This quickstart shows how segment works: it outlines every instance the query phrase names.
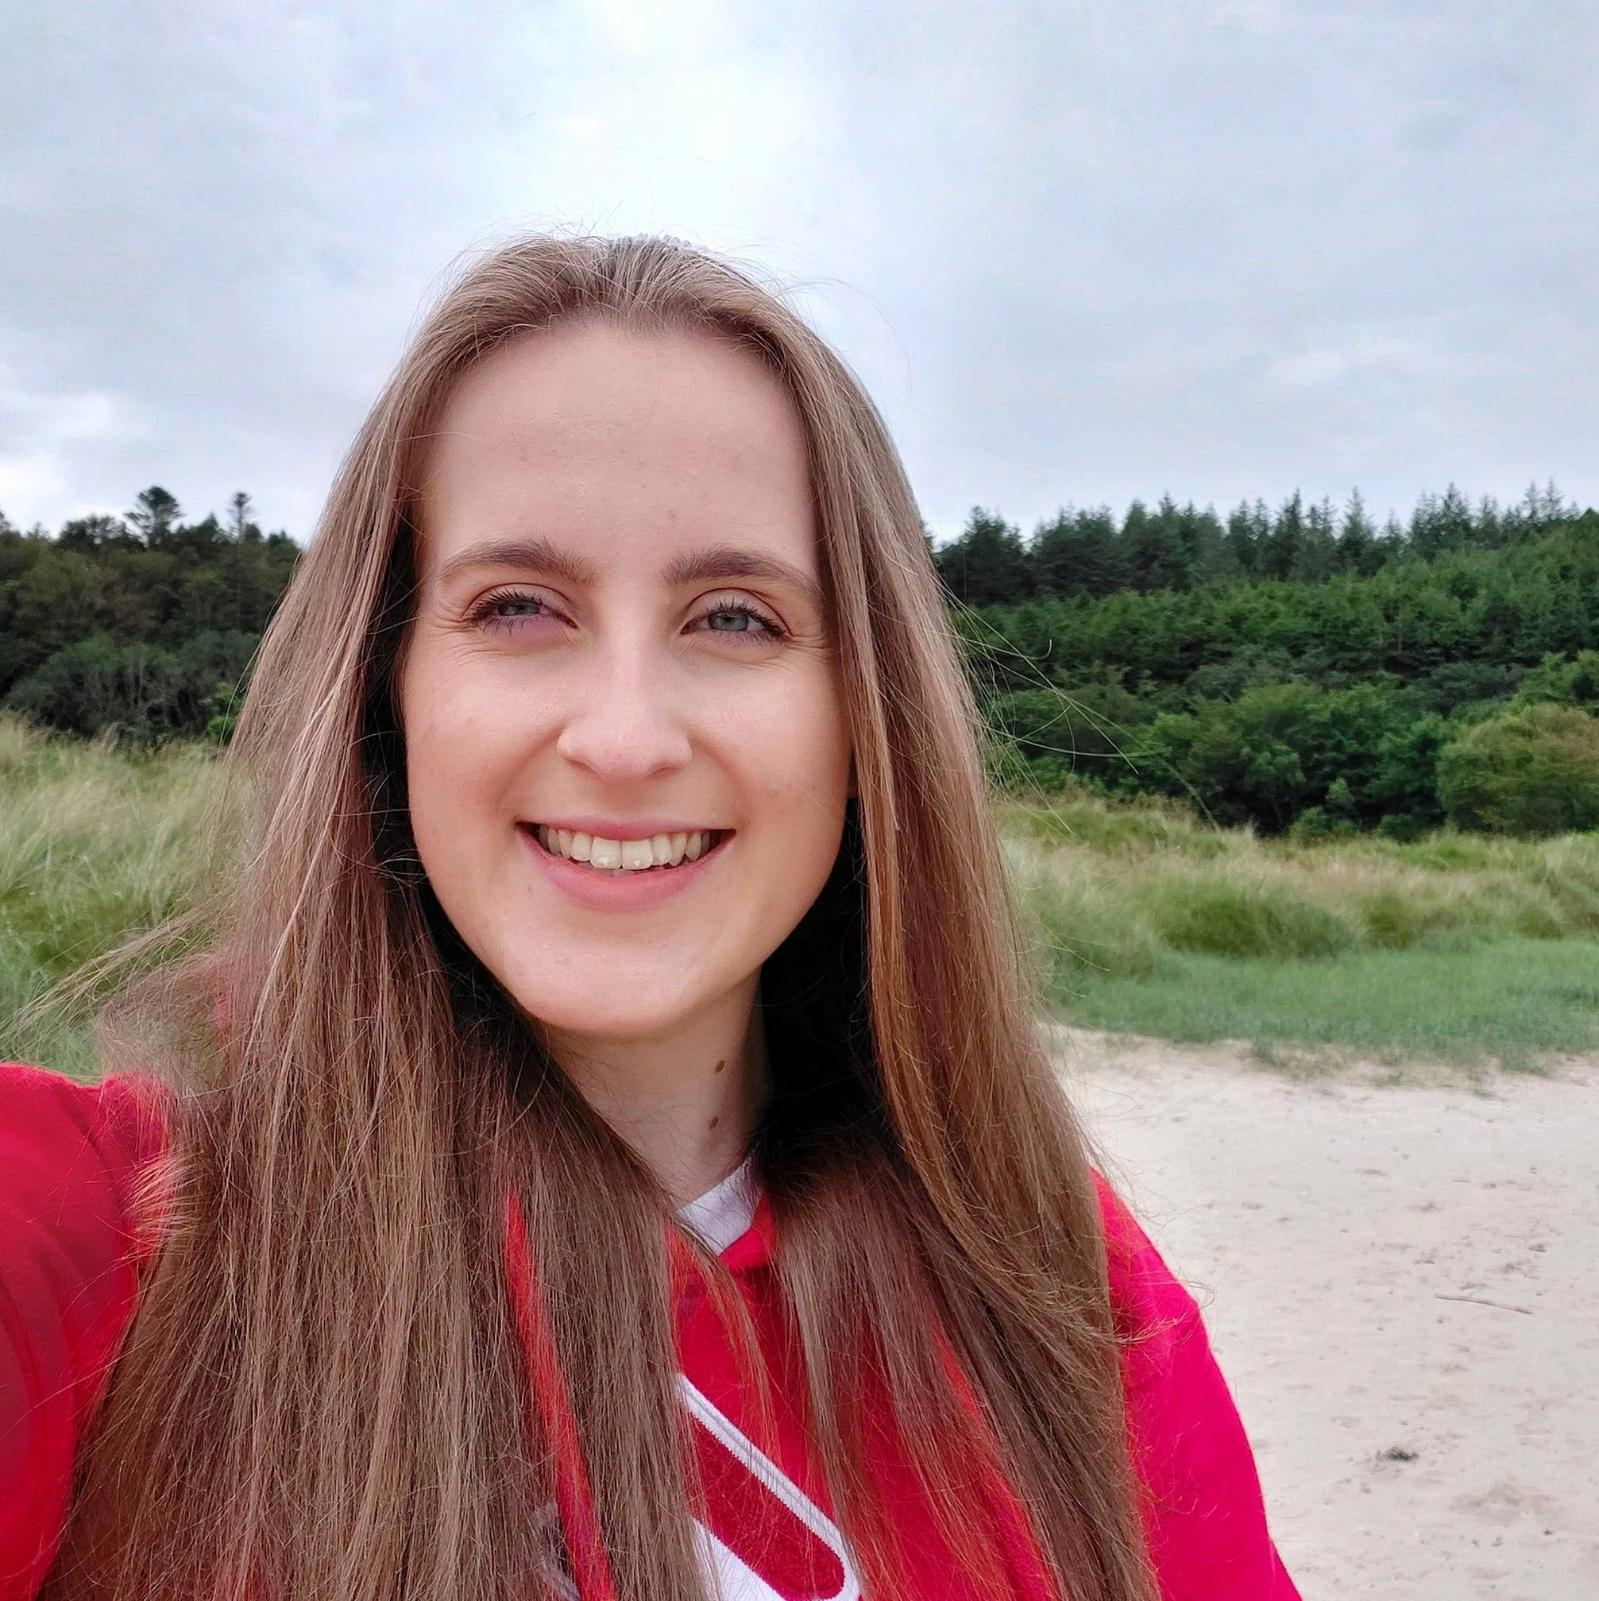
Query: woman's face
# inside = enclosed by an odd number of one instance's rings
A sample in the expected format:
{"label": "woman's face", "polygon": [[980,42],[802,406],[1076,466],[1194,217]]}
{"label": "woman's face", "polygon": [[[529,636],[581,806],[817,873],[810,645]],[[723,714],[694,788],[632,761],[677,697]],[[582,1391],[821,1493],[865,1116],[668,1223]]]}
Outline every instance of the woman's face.
{"label": "woman's face", "polygon": [[[633,333],[590,321],[519,336],[474,365],[451,394],[429,448],[420,514],[417,606],[399,679],[413,835],[432,889],[461,937],[525,1012],[570,1037],[659,1040],[744,987],[815,900],[837,856],[852,773],[800,421],[784,388],[751,354],[704,333]],[[618,872],[651,857],[639,842],[660,835],[681,864]],[[536,825],[565,827],[552,843],[601,863],[552,856]]]}

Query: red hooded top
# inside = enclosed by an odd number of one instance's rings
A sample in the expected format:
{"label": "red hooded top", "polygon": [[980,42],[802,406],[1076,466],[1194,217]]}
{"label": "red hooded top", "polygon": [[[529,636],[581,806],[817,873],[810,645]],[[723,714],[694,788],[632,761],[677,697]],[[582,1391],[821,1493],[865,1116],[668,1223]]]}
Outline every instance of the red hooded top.
{"label": "red hooded top", "polygon": [[[136,1303],[140,1270],[155,1242],[134,1233],[133,1180],[164,1151],[159,1085],[122,1076],[87,1087],[37,1067],[0,1063],[0,1601],[34,1598],[59,1542],[76,1451]],[[720,1252],[751,1309],[777,1401],[779,1433],[756,1447],[729,1341],[683,1251],[676,1264],[679,1394],[690,1417],[709,1504],[696,1533],[702,1562],[726,1601],[851,1601],[862,1596],[808,1441],[803,1378],[792,1341],[783,1339],[771,1257],[776,1245],[772,1214],[744,1167],[682,1214]],[[1109,1242],[1110,1292],[1119,1328],[1160,1332],[1124,1354],[1129,1436],[1146,1494],[1144,1517],[1165,1601],[1301,1601],[1268,1531],[1256,1466],[1236,1406],[1212,1354],[1199,1310],[1117,1195],[1095,1174]],[[512,1201],[505,1217],[508,1284],[530,1374],[529,1407],[561,1445],[557,1502],[569,1549],[573,1601],[612,1601],[610,1579],[589,1504],[580,1450],[545,1336],[522,1216]],[[941,1543],[908,1465],[888,1451],[874,1465],[905,1528],[903,1551],[919,1597],[977,1601],[958,1558]],[[1010,1488],[992,1466],[982,1476],[981,1516],[1000,1536],[1016,1601],[1061,1601],[1048,1581],[1031,1532]],[[946,1368],[965,1405],[978,1417],[977,1402],[946,1349]]]}

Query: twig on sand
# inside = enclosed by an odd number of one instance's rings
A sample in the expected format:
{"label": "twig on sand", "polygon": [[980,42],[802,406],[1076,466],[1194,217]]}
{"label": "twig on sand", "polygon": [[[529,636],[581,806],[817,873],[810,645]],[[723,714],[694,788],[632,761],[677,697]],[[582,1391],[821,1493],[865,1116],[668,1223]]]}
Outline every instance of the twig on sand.
{"label": "twig on sand", "polygon": [[1531,1309],[1471,1296],[1435,1293],[1435,1298],[1452,1301],[1467,1302],[1493,1307],[1526,1315],[1531,1315]]}

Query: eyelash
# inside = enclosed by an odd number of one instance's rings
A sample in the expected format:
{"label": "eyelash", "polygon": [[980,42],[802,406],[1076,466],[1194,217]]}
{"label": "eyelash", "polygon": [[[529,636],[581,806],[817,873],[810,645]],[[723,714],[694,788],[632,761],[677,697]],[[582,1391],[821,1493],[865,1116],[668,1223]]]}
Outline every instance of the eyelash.
{"label": "eyelash", "polygon": [[[513,589],[503,589],[486,594],[469,612],[467,620],[475,626],[485,629],[513,628],[522,618],[493,616],[496,607],[509,602],[530,602],[553,611],[539,594]],[[787,638],[787,632],[775,620],[746,601],[733,597],[720,598],[700,615],[700,619],[722,613],[732,613],[746,616],[759,626],[758,633],[761,638],[777,642]],[[747,629],[734,631],[714,631],[736,639],[756,636],[757,630]]]}

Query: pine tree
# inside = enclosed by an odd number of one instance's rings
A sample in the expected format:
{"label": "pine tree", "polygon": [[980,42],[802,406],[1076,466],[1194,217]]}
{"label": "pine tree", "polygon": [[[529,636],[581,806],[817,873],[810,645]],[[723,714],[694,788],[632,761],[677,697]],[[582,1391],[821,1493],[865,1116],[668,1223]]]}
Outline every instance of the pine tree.
{"label": "pine tree", "polygon": [[1187,572],[1179,525],[1180,515],[1173,499],[1167,493],[1152,514],[1137,498],[1131,502],[1122,526],[1120,544],[1132,587],[1143,593],[1187,587]]}
{"label": "pine tree", "polygon": [[1038,524],[1029,543],[1029,557],[1035,593],[1046,596],[1066,596],[1081,591],[1081,568],[1077,543],[1075,515],[1069,507],[1062,506],[1053,519]]}
{"label": "pine tree", "polygon": [[1242,501],[1229,513],[1224,538],[1224,548],[1230,570],[1234,575],[1244,578],[1252,577],[1256,570],[1257,547],[1255,543],[1253,518],[1247,501]]}
{"label": "pine tree", "polygon": [[980,507],[973,508],[963,533],[936,554],[938,571],[952,594],[968,605],[1015,604],[1029,597],[1032,588],[1028,554],[1018,529]]}
{"label": "pine tree", "polygon": [[1293,578],[1299,566],[1305,538],[1305,523],[1301,492],[1297,489],[1280,507],[1269,535],[1263,542],[1260,574],[1263,578],[1282,580]]}
{"label": "pine tree", "polygon": [[227,526],[227,534],[230,539],[240,542],[259,542],[262,532],[254,520],[254,510],[250,495],[241,490],[234,493],[229,502],[229,518]]}
{"label": "pine tree", "polygon": [[1442,548],[1438,498],[1430,492],[1423,490],[1409,519],[1408,542],[1413,553],[1430,560]]}
{"label": "pine tree", "polygon": [[1496,497],[1484,494],[1480,499],[1475,519],[1477,543],[1490,548],[1498,548],[1505,543],[1505,534]]}
{"label": "pine tree", "polygon": [[1130,576],[1114,512],[1108,504],[1078,512],[1075,522],[1075,533],[1083,574],[1083,586],[1089,594],[1098,597],[1124,590],[1130,586]]}
{"label": "pine tree", "polygon": [[1052,520],[1037,527],[1031,547],[1031,560],[1036,593],[1043,596],[1076,596],[1101,597],[1127,587],[1127,575],[1119,543],[1114,515],[1108,506],[1074,511],[1063,507]]}
{"label": "pine tree", "polygon": [[1437,505],[1438,536],[1441,549],[1449,550],[1464,548],[1476,543],[1476,530],[1469,502],[1452,480]]}
{"label": "pine tree", "polygon": [[1374,572],[1381,563],[1381,554],[1377,551],[1375,530],[1366,511],[1364,502],[1358,488],[1353,489],[1346,505],[1338,544],[1337,561],[1338,570],[1364,576]]}
{"label": "pine tree", "polygon": [[137,531],[147,545],[152,548],[160,548],[170,543],[172,532],[181,511],[180,503],[166,490],[157,484],[139,493],[134,509],[127,514],[127,520]]}
{"label": "pine tree", "polygon": [[1222,581],[1229,575],[1229,564],[1225,556],[1223,526],[1213,506],[1209,505],[1201,512],[1191,500],[1184,504],[1180,525],[1189,585],[1207,584]]}
{"label": "pine tree", "polygon": [[1306,510],[1303,536],[1292,576],[1310,582],[1324,582],[1335,571],[1337,559],[1335,516],[1330,497],[1325,497]]}

